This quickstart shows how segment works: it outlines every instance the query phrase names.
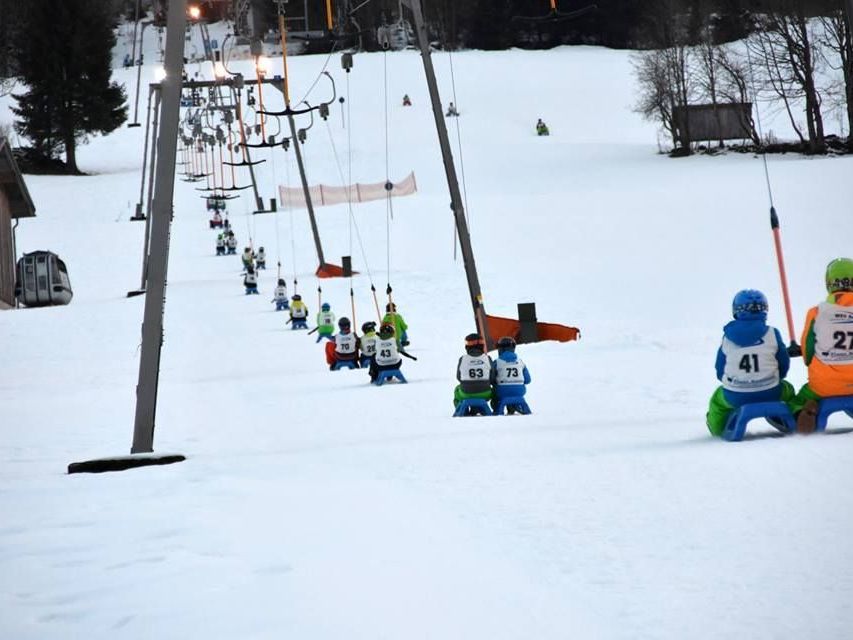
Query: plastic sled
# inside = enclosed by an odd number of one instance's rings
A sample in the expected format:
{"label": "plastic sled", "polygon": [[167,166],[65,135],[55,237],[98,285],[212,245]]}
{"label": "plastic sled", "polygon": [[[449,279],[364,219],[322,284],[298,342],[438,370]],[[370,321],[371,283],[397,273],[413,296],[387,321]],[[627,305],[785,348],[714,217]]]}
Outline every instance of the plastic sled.
{"label": "plastic sled", "polygon": [[407,381],[399,369],[379,370],[376,380],[372,383],[377,386],[381,386],[386,382],[396,379],[401,383],[407,383]]}
{"label": "plastic sled", "polygon": [[255,294],[259,294],[257,287],[245,287],[245,295]]}
{"label": "plastic sled", "polygon": [[303,319],[293,319],[291,322],[291,327],[293,330],[302,329],[308,330],[307,320]]}
{"label": "plastic sled", "polygon": [[287,310],[289,309],[289,304],[285,301],[281,301],[283,302],[276,302],[276,311]]}
{"label": "plastic sled", "polygon": [[508,413],[518,413],[524,415],[528,415],[532,413],[524,397],[525,396],[507,396],[509,397],[500,398],[494,413],[494,415],[503,415],[505,410]]}
{"label": "plastic sled", "polygon": [[850,417],[853,418],[853,396],[839,396],[825,398],[820,401],[816,421],[816,426],[815,431],[825,431],[828,419],[832,414],[843,411]]}
{"label": "plastic sled", "polygon": [[355,360],[337,360],[332,366],[331,370],[335,371],[346,368],[351,370],[358,368],[357,364]]}
{"label": "plastic sled", "polygon": [[461,400],[457,406],[453,415],[455,417],[461,417],[479,415],[489,416],[493,415],[492,411],[487,400],[483,398],[466,398]]}
{"label": "plastic sled", "polygon": [[784,433],[796,433],[796,420],[787,405],[782,402],[763,402],[744,405],[733,411],[729,418],[722,434],[723,439],[734,442],[743,440],[748,424],[752,419],[764,418],[773,426]]}

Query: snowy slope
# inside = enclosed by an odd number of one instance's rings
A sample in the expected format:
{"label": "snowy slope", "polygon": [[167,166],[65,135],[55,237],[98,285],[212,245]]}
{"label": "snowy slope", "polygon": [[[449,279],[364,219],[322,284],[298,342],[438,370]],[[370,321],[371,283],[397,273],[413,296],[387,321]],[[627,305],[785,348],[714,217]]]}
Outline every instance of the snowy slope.
{"label": "snowy slope", "polygon": [[[852,425],[838,418],[827,436],[777,438],[766,428],[737,446],[712,440],[704,428],[705,403],[715,384],[712,360],[734,291],[760,287],[771,297],[771,321],[785,331],[760,160],[747,155],[673,160],[656,154],[655,129],[631,112],[633,83],[626,53],[579,47],[542,52],[458,53],[453,58],[472,234],[489,313],[512,316],[517,302],[536,300],[540,319],[580,326],[581,342],[520,347],[534,379],[528,395],[535,414],[524,418],[453,420],[450,403],[462,337],[473,328],[461,262],[455,262],[447,192],[418,56],[407,51],[388,56],[391,178],[416,171],[420,193],[395,202],[389,277],[384,203],[359,205],[355,213],[368,263],[351,236],[345,206],[317,210],[327,257],[354,256],[357,323],[373,316],[369,277],[381,291],[390,279],[420,361],[403,365],[410,385],[372,388],[361,371],[330,373],[314,340],[290,331],[269,303],[275,271],[262,274],[259,297],[243,296],[238,258],[217,258],[197,185],[177,181],[155,449],[187,454],[182,464],[101,476],[65,476],[68,462],[128,451],[132,429],[143,299],[123,297],[140,282],[142,226],[126,222],[138,195],[143,130],[126,128],[79,150],[85,178],[27,177],[39,214],[18,227],[19,251],[50,248],[67,260],[76,294],[70,307],[0,313],[0,429],[0,638],[823,638],[848,638],[852,622],[853,553],[849,544]],[[771,157],[774,199],[781,217],[796,323],[821,296],[823,267],[835,255],[849,254],[853,159]],[[347,134],[351,132],[353,181],[385,179],[383,55],[358,55],[348,85],[336,55],[327,64],[352,111],[344,130],[339,110],[312,128],[305,151],[310,181],[340,184],[330,135],[346,172]],[[228,206],[241,245],[263,245],[316,312],[316,259],[304,211],[253,217],[246,197]],[[274,197],[274,182],[296,182],[293,158],[263,153],[263,197]],[[304,56],[291,61],[293,93],[300,98],[328,59]],[[320,282],[336,314],[350,316],[348,280]],[[445,103],[452,99],[448,57],[435,56]],[[533,123],[541,115],[552,128],[548,140],[533,136]],[[802,362],[796,362],[790,380],[804,383]],[[115,74],[133,89],[134,69]],[[404,91],[414,99],[411,110],[397,106]],[[329,95],[322,81],[308,101]]]}

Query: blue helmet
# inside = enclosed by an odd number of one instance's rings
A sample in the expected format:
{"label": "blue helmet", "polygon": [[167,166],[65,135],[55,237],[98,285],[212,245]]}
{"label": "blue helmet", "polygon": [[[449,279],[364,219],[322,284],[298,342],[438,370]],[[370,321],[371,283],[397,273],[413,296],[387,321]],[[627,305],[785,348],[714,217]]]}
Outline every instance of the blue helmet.
{"label": "blue helmet", "polygon": [[766,319],[769,306],[766,296],[761,291],[748,289],[739,291],[735,296],[732,303],[732,313],[734,318],[738,320],[749,320]]}
{"label": "blue helmet", "polygon": [[326,312],[330,311],[330,304],[328,303],[323,303],[321,307],[321,311]]}

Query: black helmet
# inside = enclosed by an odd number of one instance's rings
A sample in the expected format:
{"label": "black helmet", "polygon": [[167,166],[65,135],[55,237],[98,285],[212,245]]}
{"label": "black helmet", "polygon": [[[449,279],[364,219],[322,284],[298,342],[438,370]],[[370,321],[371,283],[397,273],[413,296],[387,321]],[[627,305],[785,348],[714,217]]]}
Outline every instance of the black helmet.
{"label": "black helmet", "polygon": [[498,354],[508,351],[514,352],[516,347],[516,341],[512,337],[506,336],[499,339],[496,345],[498,350]]}
{"label": "black helmet", "polygon": [[292,296],[292,300],[297,301],[301,301],[301,295],[297,294],[295,294]]}
{"label": "black helmet", "polygon": [[285,281],[285,280],[280,278],[279,280],[278,278],[278,286],[286,286]]}
{"label": "black helmet", "polygon": [[466,336],[465,341],[465,346],[466,352],[471,353],[480,354],[485,351],[486,344],[482,337],[476,333],[471,333]]}
{"label": "black helmet", "polygon": [[396,312],[396,305],[393,303],[390,303],[386,304],[386,312]]}
{"label": "black helmet", "polygon": [[394,327],[392,324],[386,322],[381,324],[379,331],[379,336],[384,339],[387,339],[394,336],[395,332]]}
{"label": "black helmet", "polygon": [[338,325],[340,329],[348,329],[351,327],[351,323],[349,319],[345,317],[341,317],[338,322]]}
{"label": "black helmet", "polygon": [[259,246],[259,251],[264,251],[264,247],[262,245],[260,248]]}
{"label": "black helmet", "polygon": [[363,323],[361,329],[363,333],[367,333],[375,331],[376,327],[376,323],[372,321],[368,321],[368,322]]}
{"label": "black helmet", "polygon": [[252,274],[254,273],[254,268],[252,265],[248,265],[247,268],[247,273]]}

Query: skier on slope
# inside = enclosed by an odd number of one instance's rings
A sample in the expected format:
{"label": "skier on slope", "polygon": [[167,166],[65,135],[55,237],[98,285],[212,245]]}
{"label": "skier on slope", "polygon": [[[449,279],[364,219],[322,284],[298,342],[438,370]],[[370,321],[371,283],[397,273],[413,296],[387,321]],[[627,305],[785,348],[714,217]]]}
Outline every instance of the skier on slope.
{"label": "skier on slope", "polygon": [[790,358],[779,330],[766,324],[768,305],[766,296],[758,290],[741,290],[735,296],[732,303],[733,320],[723,328],[723,338],[716,357],[716,374],[722,385],[716,389],[710,400],[705,420],[711,435],[721,436],[732,411],[746,404],[777,401],[789,402],[794,398],[795,392],[791,384],[784,379],[789,371]]}
{"label": "skier on slope", "polygon": [[233,232],[229,230],[227,234],[226,244],[227,248],[227,253],[230,255],[236,255],[236,251],[238,244],[236,237]]}
{"label": "skier on slope", "polygon": [[360,364],[361,368],[369,368],[371,364],[372,360],[376,353],[376,346],[378,341],[378,337],[376,333],[376,322],[369,321],[362,324],[362,335],[360,339]]}
{"label": "skier on slope", "polygon": [[395,331],[395,335],[397,339],[398,345],[404,347],[410,345],[407,332],[408,327],[402,315],[398,313],[396,304],[389,302],[386,306],[386,314],[382,319],[381,323],[388,323],[394,326]]}
{"label": "skier on slope", "polygon": [[327,360],[331,370],[335,370],[338,365],[343,362],[352,364],[354,368],[359,368],[358,353],[359,342],[357,337],[351,330],[351,323],[348,318],[342,317],[338,322],[339,332],[335,335],[331,337],[331,343],[327,344]]}
{"label": "skier on slope", "polygon": [[[494,385],[494,391],[492,401],[493,410],[497,411],[500,400],[507,398],[522,398],[526,392],[526,387],[532,380],[525,363],[515,354],[516,342],[512,337],[502,337],[497,341],[498,358],[492,362],[491,371],[491,379]],[[511,414],[519,410],[514,406],[506,406],[507,413]]]}
{"label": "skier on slope", "polygon": [[548,136],[550,132],[547,126],[541,118],[539,118],[536,124],[536,132],[538,136]]}
{"label": "skier on slope", "polygon": [[256,267],[259,271],[260,269],[266,270],[266,264],[265,266],[266,258],[265,250],[263,246],[262,246],[259,248],[255,257]]}
{"label": "skier on slope", "polygon": [[288,322],[292,323],[292,328],[295,329],[301,328],[303,329],[307,328],[307,319],[309,311],[299,294],[295,294],[291,297],[290,314],[290,318]]}
{"label": "skier on slope", "polygon": [[316,341],[318,343],[324,339],[329,340],[333,340],[335,328],[335,316],[330,307],[329,303],[324,302],[321,306],[321,310],[317,313],[316,320],[317,325],[313,331],[318,333]]}
{"label": "skier on slope", "polygon": [[241,256],[241,259],[244,269],[248,270],[248,268],[254,266],[254,253],[251,248],[247,246]]}
{"label": "skier on slope", "polygon": [[223,234],[219,233],[216,240],[216,255],[218,256],[225,255],[226,251],[226,241]]}
{"label": "skier on slope", "polygon": [[383,322],[380,326],[376,348],[376,352],[371,362],[369,373],[371,382],[375,382],[381,371],[392,370],[400,370],[402,365],[401,355],[408,357],[411,359],[416,359],[400,347],[398,347],[393,324]]}
{"label": "skier on slope", "polygon": [[249,265],[246,270],[246,273],[243,281],[246,295],[254,294],[258,294],[257,284],[258,282],[256,273],[253,266]]}
{"label": "skier on slope", "polygon": [[[467,335],[465,339],[465,354],[458,359],[456,378],[459,383],[454,390],[454,407],[458,406],[463,399],[477,398],[487,400],[491,399],[493,394],[492,386],[492,360],[486,352],[486,345],[484,340],[479,334],[473,333]],[[466,415],[477,415],[474,410],[469,409]]]}
{"label": "skier on slope", "polygon": [[804,361],[808,368],[808,381],[801,389],[792,403],[793,410],[797,413],[797,428],[800,433],[809,433],[815,430],[817,412],[820,400],[826,397],[853,396],[853,260],[839,257],[828,264],[825,277],[828,296],[826,300],[808,310],[801,341]]}
{"label": "skier on slope", "polygon": [[276,311],[285,310],[289,308],[288,301],[288,296],[286,283],[284,279],[280,278],[274,291],[274,296],[272,300],[276,305]]}

